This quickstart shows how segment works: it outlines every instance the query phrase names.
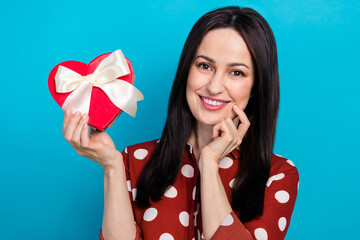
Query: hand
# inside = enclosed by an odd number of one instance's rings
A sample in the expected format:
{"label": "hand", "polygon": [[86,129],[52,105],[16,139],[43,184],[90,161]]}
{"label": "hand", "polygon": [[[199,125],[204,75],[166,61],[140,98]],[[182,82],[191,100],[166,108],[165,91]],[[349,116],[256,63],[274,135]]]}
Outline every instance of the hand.
{"label": "hand", "polygon": [[63,124],[63,136],[69,143],[78,153],[80,155],[88,158],[100,164],[104,170],[108,168],[113,168],[123,164],[122,159],[122,154],[116,150],[115,145],[110,137],[106,132],[102,132],[98,131],[92,129],[89,137],[89,127],[87,123],[90,117],[86,114],[82,115],[81,113],[77,112],[73,115],[69,110],[65,114]]}
{"label": "hand", "polygon": [[236,147],[240,145],[247,131],[250,126],[250,122],[247,117],[245,113],[235,105],[233,105],[233,111],[239,116],[240,124],[237,129],[232,119],[228,118],[222,120],[213,127],[213,138],[211,142],[204,147],[201,151],[200,163],[202,167],[205,161],[215,161],[218,165],[221,159],[222,159],[235,149]]}

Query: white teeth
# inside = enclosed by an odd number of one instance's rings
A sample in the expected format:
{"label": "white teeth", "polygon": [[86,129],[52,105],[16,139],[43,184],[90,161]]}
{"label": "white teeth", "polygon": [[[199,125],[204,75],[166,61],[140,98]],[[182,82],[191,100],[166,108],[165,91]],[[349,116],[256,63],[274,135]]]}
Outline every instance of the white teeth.
{"label": "white teeth", "polygon": [[205,102],[210,105],[217,106],[221,105],[226,103],[227,102],[223,102],[211,100],[203,97],[201,97],[204,101]]}

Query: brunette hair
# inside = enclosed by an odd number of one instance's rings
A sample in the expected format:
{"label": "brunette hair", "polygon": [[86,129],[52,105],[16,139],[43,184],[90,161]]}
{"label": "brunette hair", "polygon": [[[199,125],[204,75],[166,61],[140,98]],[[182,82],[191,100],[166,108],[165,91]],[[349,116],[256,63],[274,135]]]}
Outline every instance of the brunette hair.
{"label": "brunette hair", "polygon": [[269,176],[277,119],[279,103],[279,80],[276,42],[272,31],[269,25],[261,15],[252,9],[248,8],[240,8],[235,6],[217,9],[206,14],[197,21],[191,30],[183,48],[169,100],[167,120],[160,141],[146,165],[138,181],[136,203],[141,207],[150,206],[150,200],[159,201],[168,187],[174,184],[179,172],[185,148],[191,132],[195,124],[195,120],[189,108],[186,98],[186,90],[188,74],[197,50],[204,36],[211,30],[222,28],[231,28],[238,32],[246,43],[251,55],[254,67],[254,83],[251,97],[245,110],[251,125],[241,144],[241,152],[240,156],[241,166],[233,186],[232,197],[232,208],[240,213],[240,220],[245,223],[258,216],[262,215],[263,211],[265,186]]}

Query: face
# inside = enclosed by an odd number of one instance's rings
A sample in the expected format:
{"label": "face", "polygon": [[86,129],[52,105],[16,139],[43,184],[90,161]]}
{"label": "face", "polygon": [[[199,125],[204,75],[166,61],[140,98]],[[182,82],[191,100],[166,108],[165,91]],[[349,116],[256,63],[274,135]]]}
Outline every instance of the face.
{"label": "face", "polygon": [[207,33],[199,46],[190,69],[187,81],[186,94],[188,104],[191,111],[197,122],[207,125],[215,125],[222,119],[229,118],[234,119],[237,115],[231,110],[235,103],[240,109],[244,110],[249,100],[254,80],[254,71],[250,53],[242,37],[234,29],[228,28],[211,30]]}

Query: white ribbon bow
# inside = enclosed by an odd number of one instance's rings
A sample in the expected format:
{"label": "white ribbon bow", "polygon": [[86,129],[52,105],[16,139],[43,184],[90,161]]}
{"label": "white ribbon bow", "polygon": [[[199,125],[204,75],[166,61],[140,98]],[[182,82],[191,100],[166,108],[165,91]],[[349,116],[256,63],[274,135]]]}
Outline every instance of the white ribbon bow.
{"label": "white ribbon bow", "polygon": [[116,78],[130,74],[130,71],[127,62],[121,50],[117,50],[101,61],[93,73],[86,76],[83,76],[65,67],[60,65],[55,76],[56,88],[56,92],[63,93],[73,91],[67,98],[61,108],[65,111],[69,109],[73,112],[79,111],[83,114],[89,112],[92,88],[94,87],[98,87],[104,91],[114,105],[135,118],[137,107],[137,101],[143,100],[144,98],[141,92],[131,84],[123,80]]}

